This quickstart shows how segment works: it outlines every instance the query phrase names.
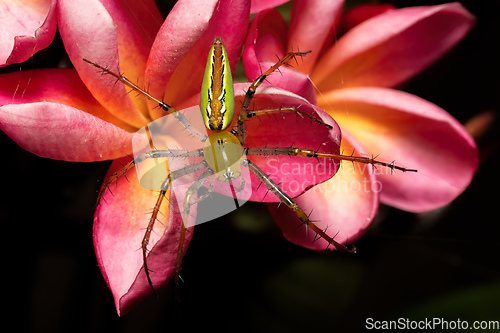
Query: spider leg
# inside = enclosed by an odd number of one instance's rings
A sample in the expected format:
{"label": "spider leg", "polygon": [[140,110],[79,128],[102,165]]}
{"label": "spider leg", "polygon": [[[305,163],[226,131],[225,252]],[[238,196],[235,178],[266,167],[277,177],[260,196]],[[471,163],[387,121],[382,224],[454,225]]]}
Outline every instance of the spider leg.
{"label": "spider leg", "polygon": [[154,158],[161,158],[190,157],[203,157],[203,149],[197,149],[193,150],[185,149],[166,149],[164,150],[152,150],[142,154],[138,156],[134,159],[133,163],[139,163],[147,159]]}
{"label": "spider leg", "polygon": [[[143,259],[143,264],[147,279],[148,283],[155,294],[156,294],[150,274],[147,262],[147,257],[148,251],[147,247],[149,243],[152,231],[153,231],[154,225],[157,220],[163,199],[164,199],[169,189],[172,182],[176,179],[181,177],[195,172],[207,167],[206,161],[203,161],[198,163],[192,164],[175,171],[171,172],[166,179],[162,182],[160,193],[157,199],[157,201],[154,207],[144,236],[141,244]],[[180,242],[184,243],[184,239],[182,237]],[[181,228],[185,227],[183,222]]]}
{"label": "spider leg", "polygon": [[173,114],[178,119],[180,123],[184,125],[188,131],[202,142],[203,142],[207,139],[207,135],[200,132],[190,124],[189,120],[180,112],[177,112],[177,110],[168,104],[160,100],[153,96],[145,90],[141,88],[136,84],[129,80],[128,78],[121,74],[116,73],[110,70],[106,67],[100,65],[87,59],[82,60],[101,70],[102,73],[110,75],[114,77],[125,85],[135,91],[144,96],[155,103],[161,108],[168,114]]}
{"label": "spider leg", "polygon": [[201,132],[193,126],[189,120],[180,112],[175,112],[173,115],[191,134],[199,140],[199,141],[204,142],[208,139],[208,136],[204,133]]}
{"label": "spider leg", "polygon": [[394,164],[394,162],[385,162],[377,160],[372,157],[366,157],[328,153],[323,153],[309,149],[298,148],[294,147],[262,147],[260,148],[245,148],[245,153],[248,155],[278,155],[299,156],[303,156],[315,158],[323,158],[355,162],[374,165],[374,167],[378,165],[386,167],[392,170],[399,170],[403,172],[417,172],[417,170],[407,168]]}
{"label": "spider leg", "polygon": [[269,109],[253,110],[249,110],[244,114],[240,115],[240,119],[244,121],[248,120],[253,117],[257,116],[266,115],[277,114],[294,113],[303,118],[306,117],[317,123],[330,129],[334,128],[333,127],[311,114],[301,111],[300,111],[298,107],[292,106],[294,107],[284,107],[277,109]]}
{"label": "spider leg", "polygon": [[110,187],[111,184],[116,182],[121,176],[125,176],[126,172],[134,165],[134,160],[132,160],[125,165],[120,169],[114,173],[109,177],[105,180],[99,192],[97,201],[96,206],[100,206],[99,205],[106,191],[107,190],[111,192]]}
{"label": "spider leg", "polygon": [[99,193],[97,201],[98,206],[103,197],[106,190],[110,190],[109,188],[111,184],[117,181],[121,176],[125,176],[126,172],[133,166],[147,159],[182,157],[199,157],[203,156],[203,149],[194,150],[174,149],[167,150],[152,150],[142,154],[138,156],[113,174],[105,181]]}
{"label": "spider leg", "polygon": [[[189,188],[186,192],[183,204],[183,208],[182,217],[183,222],[180,228],[180,235],[178,248],[177,255],[175,263],[175,276],[176,294],[176,298],[179,299],[179,288],[181,279],[180,275],[182,260],[186,250],[184,245],[185,243],[186,231],[191,208],[193,205],[204,199],[206,195],[198,198],[197,195],[198,191],[203,185],[203,184],[214,172],[211,168],[207,168]],[[204,160],[203,163],[207,163]]]}
{"label": "spider leg", "polygon": [[249,160],[245,160],[244,163],[259,180],[267,187],[269,191],[276,195],[277,198],[294,212],[302,223],[315,232],[317,236],[327,241],[329,245],[331,244],[338,250],[343,252],[352,253],[357,251],[353,248],[351,249],[337,242],[326,233],[326,229],[322,229],[309,219],[309,217],[292,198],[288,195],[260,168]]}
{"label": "spider leg", "polygon": [[285,64],[291,59],[295,59],[306,55],[312,51],[308,51],[306,52],[288,52],[285,56],[254,80],[247,91],[244,98],[243,103],[240,110],[240,114],[238,120],[238,137],[241,143],[244,144],[246,138],[244,120],[245,122],[245,115],[249,112],[249,108],[252,100],[257,88],[267,77],[281,66]]}
{"label": "spider leg", "polygon": [[[206,161],[203,161],[193,164],[188,165],[178,170],[171,172],[168,176],[162,183],[159,189],[160,192],[153,210],[141,244],[143,259],[143,264],[147,279],[150,286],[154,294],[155,291],[150,274],[150,270],[147,263],[148,246],[155,222],[157,221],[161,205],[170,187],[172,181],[185,175],[193,173],[207,167]],[[149,151],[138,156],[108,178],[102,187],[98,199],[98,205],[106,190],[112,183],[116,182],[121,176],[125,176],[126,173],[133,165],[138,164],[148,159],[167,158],[172,158],[203,157],[203,149],[194,150],[176,149],[169,149],[167,150],[155,150]]]}
{"label": "spider leg", "polygon": [[82,60],[86,62],[101,70],[103,74],[108,74],[114,77],[121,82],[133,90],[138,92],[157,104],[168,113],[172,113],[176,111],[173,107],[156,98],[140,87],[121,74],[116,73],[110,70],[106,67],[100,65],[87,59]]}

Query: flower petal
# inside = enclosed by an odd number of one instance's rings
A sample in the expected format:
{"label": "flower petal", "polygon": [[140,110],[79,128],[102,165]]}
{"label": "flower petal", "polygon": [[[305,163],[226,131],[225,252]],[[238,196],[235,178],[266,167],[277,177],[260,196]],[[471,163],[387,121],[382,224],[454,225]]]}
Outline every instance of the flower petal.
{"label": "flower petal", "polygon": [[[165,21],[159,32],[152,48],[146,72],[146,82],[154,96],[164,96],[164,100],[175,107],[199,92],[206,64],[208,52],[212,44],[214,37],[222,37],[227,51],[233,73],[240,55],[247,29],[249,17],[250,4],[248,0],[231,1],[227,0],[217,1],[188,1],[178,2]],[[153,120],[163,115],[163,111],[152,108],[151,112]]]}
{"label": "flower petal", "polygon": [[[123,316],[142,300],[152,294],[152,290],[148,283],[144,270],[141,246],[145,231],[151,215],[147,214],[154,206],[158,197],[158,192],[144,189],[138,183],[136,169],[128,169],[126,176],[127,180],[121,178],[110,186],[110,191],[105,191],[103,198],[95,213],[94,228],[94,244],[99,265],[109,287],[113,294],[118,314]],[[179,216],[175,198],[170,196],[170,200],[164,199],[158,217],[161,221],[155,223],[148,246],[149,253],[147,258],[151,276],[154,286],[158,289],[165,285],[174,274],[175,264],[179,242],[179,231],[181,219],[170,216]],[[114,162],[108,173],[108,177],[121,168],[122,163],[127,163],[130,159],[124,158]],[[192,235],[192,230],[187,232],[186,249]]]}
{"label": "flower petal", "polygon": [[[196,42],[203,34],[206,30],[210,19],[213,14],[217,1],[202,1],[204,2],[187,1],[177,2],[160,29],[152,46],[145,73],[146,77],[145,81],[147,85],[151,87],[150,91],[153,95],[163,96],[164,89],[173,73],[179,64]],[[204,60],[196,61],[196,66],[202,66]],[[185,88],[190,89],[187,85]]]}
{"label": "flower petal", "polygon": [[260,67],[260,62],[265,61],[269,62],[277,60],[277,57],[281,58],[285,55],[286,49],[285,41],[287,34],[287,26],[280,14],[274,10],[267,10],[256,15],[252,21],[247,35],[243,52],[243,64],[246,75],[252,81],[256,79],[265,69]]}
{"label": "flower petal", "polygon": [[[287,27],[280,14],[276,10],[272,9],[257,14],[252,21],[246,38],[245,47],[243,54],[243,64],[247,78],[252,81],[256,79],[265,71],[273,65],[286,54],[286,45]],[[316,92],[308,76],[293,69],[289,68],[285,65],[280,67],[279,71],[282,75],[275,74],[269,75],[261,85],[272,85],[292,92],[304,97],[313,104],[316,102]],[[301,65],[301,59],[297,59],[297,64],[290,60],[289,63],[299,68]]]}
{"label": "flower petal", "polygon": [[85,112],[66,105],[47,102],[29,103],[31,104],[5,105],[0,107],[0,128],[24,149],[42,157],[68,161],[85,162],[105,160],[117,158],[131,152],[131,133],[125,131],[118,127],[93,116]]}
{"label": "flower petal", "polygon": [[328,111],[340,125],[354,135],[371,154],[378,155],[378,160],[393,161],[402,166],[417,169],[417,173],[392,172],[389,168],[379,168],[377,175],[383,186],[380,199],[387,204],[409,211],[419,212],[437,208],[453,200],[468,186],[478,166],[477,148],[473,140],[462,125],[445,111],[433,104],[410,94],[385,88],[352,88],[334,91],[325,95]]}
{"label": "flower petal", "polygon": [[135,77],[142,79],[151,47],[153,43],[154,39],[163,23],[163,19],[154,1],[150,0],[137,1],[131,0],[116,1],[112,0],[101,0],[104,6],[112,18],[117,30],[120,67],[128,76]]}
{"label": "flower petal", "polygon": [[251,3],[251,13],[257,13],[264,10],[279,6],[289,1],[290,0],[252,0]]}
{"label": "flower petal", "polygon": [[[245,122],[245,128],[247,136],[244,146],[253,149],[261,147],[296,147],[325,153],[338,152],[341,138],[340,129],[333,119],[325,112],[309,103],[304,99],[290,92],[267,86],[258,89],[252,104],[252,110],[278,109],[285,107],[297,107],[301,113],[276,113],[254,117]],[[337,172],[338,164],[331,160],[319,160],[315,158],[300,156],[275,155],[265,156],[253,154],[249,152],[247,158],[258,166],[291,197],[296,197],[309,188],[330,178]],[[249,200],[271,202],[277,202],[278,198],[267,190],[256,177],[252,177],[252,196]],[[242,95],[248,84],[236,84],[237,104],[242,99]],[[330,128],[314,120],[321,121],[332,126]],[[315,120],[311,119],[307,115],[313,116]]]}
{"label": "flower petal", "polygon": [[[113,84],[113,78],[106,75],[102,76],[99,70],[83,61],[84,58],[109,68],[113,71],[120,73],[126,71],[132,81],[141,79],[152,40],[154,31],[154,21],[159,25],[161,21],[154,6],[150,8],[146,7],[142,10],[138,10],[135,6],[127,7],[125,3],[120,7],[106,3],[106,6],[96,0],[60,0],[58,4],[58,20],[60,33],[69,56],[83,81],[98,101],[117,117],[139,129],[149,121],[147,108],[143,98],[136,98],[134,94],[128,95],[125,86],[121,84]],[[151,23],[145,24],[144,31],[137,31],[139,22],[133,20],[135,8],[138,13],[139,17],[151,16]],[[152,6],[148,3],[136,2],[139,7],[148,5]]]}
{"label": "flower petal", "polygon": [[22,62],[30,58],[33,54],[46,47],[52,42],[56,31],[56,0],[44,0],[40,1],[30,1],[26,2],[18,1],[6,1],[2,2],[0,10],[2,22],[2,28],[0,32],[0,45],[2,45],[0,56],[0,66],[3,66]]}
{"label": "flower petal", "polygon": [[[343,161],[339,170],[335,176],[323,183],[318,185],[295,199],[297,203],[317,226],[323,229],[327,228],[327,233],[339,243],[344,244],[355,241],[364,233],[373,220],[378,210],[378,192],[381,187],[372,171],[372,166],[356,164],[349,162]],[[310,230],[304,230],[305,226],[301,227],[301,222],[294,213],[284,205],[268,204],[269,210],[275,222],[288,240],[298,245],[315,250],[334,249],[323,239],[316,239],[316,234]],[[352,136],[344,131],[341,149],[347,153],[355,149],[357,153],[366,154],[366,152]]]}
{"label": "flower petal", "polygon": [[0,105],[13,104],[23,104],[41,102],[43,101],[64,104],[84,111],[107,122],[111,123],[130,132],[134,131],[134,128],[118,119],[111,114],[98,103],[93,97],[80,79],[76,71],[72,69],[37,69],[39,70],[21,71],[3,74],[0,81]]}
{"label": "flower petal", "polygon": [[114,159],[131,152],[131,141],[132,134],[116,125],[123,125],[103,108],[91,95],[79,79],[75,71],[68,69],[52,69],[17,72],[2,75],[0,85],[0,128],[22,147],[27,150],[40,156],[61,160],[85,162],[90,161]]}
{"label": "flower petal", "polygon": [[368,3],[356,6],[345,12],[341,20],[340,26],[341,34],[343,34],[361,23],[371,18],[381,14],[388,11],[396,9],[394,5],[390,4]]}
{"label": "flower petal", "polygon": [[266,61],[275,61],[285,55],[286,51],[286,39],[288,31],[287,25],[278,11],[274,10],[266,10],[256,15],[252,21],[247,35],[243,57],[252,57],[247,60],[249,65],[252,65],[256,68],[248,68],[254,77],[261,74],[262,69],[256,66],[259,62]]}
{"label": "flower petal", "polygon": [[304,51],[310,50],[313,52],[308,55],[297,69],[304,73],[310,73],[316,61],[327,47],[330,47],[336,34],[336,31],[340,18],[344,1],[340,0],[294,0],[292,8],[292,15],[288,40],[288,49],[298,49]]}
{"label": "flower petal", "polygon": [[437,6],[425,7],[412,7],[395,10],[384,13],[366,21],[352,29],[337,42],[318,62],[311,76],[320,91],[324,92],[329,90],[357,86],[375,86],[392,87],[408,79],[423,70],[461,40],[472,27],[475,20],[473,16],[458,3],[452,3]]}

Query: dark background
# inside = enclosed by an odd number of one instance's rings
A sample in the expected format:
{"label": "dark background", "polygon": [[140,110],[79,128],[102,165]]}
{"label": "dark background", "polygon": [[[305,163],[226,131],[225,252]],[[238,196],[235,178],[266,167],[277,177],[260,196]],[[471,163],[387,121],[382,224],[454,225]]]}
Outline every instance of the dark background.
{"label": "dark background", "polygon": [[[248,203],[238,210],[216,221],[198,226],[183,263],[184,283],[180,305],[174,300],[172,284],[162,290],[157,298],[148,299],[123,318],[116,316],[113,299],[97,266],[92,243],[92,221],[97,192],[110,163],[70,163],[40,158],[20,148],[4,134],[0,133],[2,152],[2,193],[0,199],[0,223],[3,228],[4,291],[6,307],[16,331],[49,332],[167,332],[175,330],[190,331],[195,329],[224,331],[301,332],[319,329],[328,332],[364,331],[365,319],[384,320],[403,318],[414,320],[441,318],[449,321],[500,320],[499,218],[494,209],[499,208],[499,121],[494,121],[489,131],[478,140],[482,164],[470,187],[450,205],[438,211],[422,214],[413,214],[382,206],[373,227],[357,243],[359,254],[318,253],[303,249],[285,241],[269,216],[265,204]],[[440,105],[463,123],[486,110],[499,115],[499,28],[494,1],[472,1],[461,1],[477,18],[477,25],[464,41],[434,65],[400,88]],[[66,55],[57,35],[54,43],[24,64],[11,66],[2,71],[56,66]],[[392,1],[398,6],[437,4],[442,1]]]}

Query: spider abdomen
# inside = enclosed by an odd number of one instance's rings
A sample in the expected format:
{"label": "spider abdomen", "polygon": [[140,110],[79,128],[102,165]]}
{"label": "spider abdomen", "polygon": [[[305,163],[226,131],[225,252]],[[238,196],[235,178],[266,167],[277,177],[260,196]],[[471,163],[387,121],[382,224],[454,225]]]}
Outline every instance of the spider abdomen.
{"label": "spider abdomen", "polygon": [[230,125],[234,114],[234,90],[229,61],[227,53],[221,38],[216,37],[209,53],[200,96],[200,107],[205,126],[207,128],[214,131],[223,131]]}

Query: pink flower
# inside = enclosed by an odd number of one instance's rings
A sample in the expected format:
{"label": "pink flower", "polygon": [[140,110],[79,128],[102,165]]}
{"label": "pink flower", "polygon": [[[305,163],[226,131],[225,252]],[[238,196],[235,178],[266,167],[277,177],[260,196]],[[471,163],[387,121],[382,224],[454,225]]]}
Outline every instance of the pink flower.
{"label": "pink flower", "polygon": [[[3,30],[2,45],[10,45],[14,39],[14,47],[2,47],[4,65],[25,60],[41,47],[49,44],[54,35],[56,22],[67,52],[76,69],[44,69],[32,71],[21,71],[2,75],[0,82],[0,128],[23,148],[40,156],[55,159],[81,162],[105,160],[115,160],[110,169],[110,174],[132,155],[131,139],[135,131],[163,114],[136,94],[127,95],[127,89],[81,60],[86,58],[140,80],[138,84],[148,86],[151,92],[179,108],[192,96],[198,94],[206,60],[205,56],[214,36],[223,36],[233,67],[238,62],[249,19],[249,1],[231,1],[231,7],[224,1],[185,1],[178,3],[164,22],[153,1],[86,1],[62,0],[41,2],[27,7],[16,2],[9,5],[9,13],[31,13],[22,17],[5,15],[15,22],[21,22],[22,29],[15,25]],[[107,192],[95,215],[94,238],[98,261],[108,284],[114,295],[119,314],[127,312],[151,290],[143,278],[142,261],[139,249],[149,217],[144,213],[155,205],[157,193],[140,188],[132,171],[127,174],[129,181],[122,181],[113,191],[114,196]],[[175,234],[181,222],[172,218],[171,223],[159,224],[155,236],[165,234],[166,242],[155,247],[159,253],[162,245],[167,248],[154,258],[163,266],[156,268],[156,261],[151,260],[151,267],[161,278],[157,285],[165,284],[172,276],[172,262],[175,258],[170,249],[177,246],[170,236]],[[168,217],[168,208],[165,204],[164,214]],[[150,242],[155,245],[159,236]]]}
{"label": "pink flower", "polygon": [[[461,38],[473,20],[459,5],[448,5],[405,12],[395,11],[387,18],[376,17],[352,29],[331,50],[327,42],[338,22],[341,4],[326,1],[309,7],[294,2],[294,17],[289,35],[274,10],[258,14],[248,37],[244,66],[251,77],[260,72],[258,65],[268,55],[282,54],[293,45],[314,52],[298,62],[300,70],[309,74],[325,95],[326,101],[316,97],[313,87],[303,74],[284,68],[284,76],[274,75],[268,79],[284,89],[262,88],[254,109],[296,105],[333,126],[332,131],[321,126],[311,129],[289,117],[279,121],[249,122],[247,146],[297,146],[314,149],[321,143],[324,151],[337,151],[341,134],[336,123],[314,104],[318,104],[340,120],[344,138],[359,154],[381,153],[380,159],[394,160],[420,170],[418,175],[374,175],[370,167],[360,168],[360,173],[350,173],[350,163],[344,163],[341,173],[296,199],[306,211],[314,210],[313,220],[319,219],[333,236],[339,230],[338,241],[354,240],[367,228],[377,210],[379,195],[372,185],[382,183],[381,200],[401,208],[417,211],[434,208],[452,200],[468,183],[476,167],[475,145],[459,124],[438,107],[409,95],[380,87],[393,86],[417,72]],[[206,61],[205,56],[214,36],[223,37],[233,68],[238,60],[247,30],[250,1],[180,1],[164,22],[152,0],[115,2],[104,0],[41,1],[26,8],[14,2],[9,7],[11,23],[1,34],[1,62],[6,65],[23,61],[52,41],[57,23],[62,39],[75,69],[46,69],[3,74],[0,81],[0,128],[23,148],[43,157],[78,162],[113,160],[108,177],[130,159],[132,133],[164,114],[156,105],[133,94],[82,60],[86,58],[121,73],[147,87],[150,93],[181,109],[198,104],[199,88]],[[95,213],[94,241],[98,262],[114,297],[118,314],[123,315],[152,292],[145,277],[140,246],[150,215],[144,214],[154,206],[158,193],[140,187],[135,170],[127,172],[127,181],[120,181],[107,192]],[[172,196],[170,205],[165,201],[161,209],[163,223],[156,223],[150,242],[148,262],[154,284],[158,288],[167,283],[173,275],[181,221]],[[330,179],[337,172],[338,163],[328,162],[333,166],[328,173],[295,175],[293,165],[282,167],[273,175],[281,177],[282,186],[293,198],[317,183]],[[315,234],[297,228],[295,216],[286,211],[274,217],[288,238],[303,246],[324,249],[322,241],[312,243]],[[393,45],[407,45],[424,50],[417,59],[404,60],[414,53],[403,50],[395,58],[401,69],[396,72],[384,67],[385,57],[399,50]],[[443,20],[443,15],[452,17],[439,27],[439,32],[427,45],[425,39],[412,37],[417,43],[401,42],[401,36],[417,34]],[[370,191],[330,191],[331,182],[369,185]],[[397,122],[400,129],[383,132],[371,126],[377,120],[369,110],[377,110],[390,126]],[[253,182],[252,200],[277,202],[258,182]],[[275,167],[271,158],[255,157],[254,161],[271,174]],[[366,37],[365,32],[373,25],[380,27],[378,38]],[[272,2],[266,1],[252,2],[252,10],[262,10]],[[236,84],[236,92],[240,100],[248,84]],[[402,24],[399,30],[387,31],[386,25]],[[369,67],[358,72],[360,58]],[[381,144],[372,138],[383,135],[388,138]],[[388,111],[397,114],[389,124]],[[281,127],[286,128],[286,134],[276,130]],[[292,186],[294,180],[300,180],[299,186]],[[319,12],[322,19],[314,19]]]}
{"label": "pink flower", "polygon": [[[343,137],[342,148],[347,155],[355,148],[357,154],[369,156],[378,154],[378,159],[417,169],[418,173],[394,173],[380,168],[373,174],[370,167],[356,166],[359,172],[353,172],[351,164],[345,162],[339,172],[331,179],[300,196],[296,201],[305,211],[312,211],[311,219],[318,221],[319,226],[328,230],[341,243],[355,240],[365,232],[376,214],[379,201],[407,211],[420,212],[434,209],[447,204],[455,198],[468,186],[478,166],[477,150],[473,140],[461,124],[438,106],[412,95],[392,88],[417,74],[461,40],[474,24],[474,17],[458,3],[427,7],[416,7],[391,10],[387,7],[356,10],[359,14],[348,14],[354,23],[343,25],[348,27],[368,18],[348,31],[337,40],[337,30],[341,21],[342,1],[321,0],[313,1],[298,0],[293,2],[291,22],[288,28],[280,15],[273,9],[260,12],[253,20],[247,37],[243,58],[245,70],[250,81],[258,76],[263,68],[290,49],[312,50],[311,55],[304,59],[297,68],[302,73],[289,69],[282,69],[283,74],[269,78],[269,83],[297,93],[328,112],[341,127]],[[311,242],[315,235],[307,234],[289,221],[298,219],[283,207],[276,211],[275,205],[270,205],[270,211],[285,236],[294,243],[314,249],[325,249],[324,241]],[[383,13],[373,16],[378,10]]]}
{"label": "pink flower", "polygon": [[[250,1],[180,1],[164,21],[152,1],[113,1],[61,0],[44,2],[44,6],[30,8],[38,15],[30,18],[30,30],[20,32],[33,37],[18,37],[20,29],[7,30],[4,40],[17,40],[15,48],[4,48],[5,65],[24,60],[39,49],[33,45],[47,45],[54,36],[56,21],[67,52],[75,69],[45,69],[4,74],[0,82],[0,128],[23,148],[42,157],[79,162],[114,160],[107,178],[130,160],[132,135],[139,129],[165,114],[156,105],[135,94],[128,94],[123,84],[114,84],[112,76],[104,75],[83,60],[85,58],[121,73],[147,87],[150,94],[164,98],[166,102],[187,113],[198,110],[189,106],[197,105],[207,53],[214,36],[223,37],[233,68],[237,63],[248,27]],[[127,180],[120,180],[105,192],[94,217],[94,244],[99,265],[115,299],[117,311],[121,315],[133,308],[138,302],[152,293],[145,274],[140,246],[150,217],[148,213],[156,204],[157,192],[144,189],[140,185],[134,168],[126,173]],[[303,113],[309,113],[331,125],[332,129],[316,124],[316,128],[303,134],[308,125],[297,121],[297,115],[285,116],[278,122],[273,118],[251,121],[247,125],[247,146],[253,147],[297,145],[304,148],[315,149],[320,145],[323,152],[335,152],[339,150],[340,131],[335,122],[324,112],[301,97],[279,89],[265,88],[252,104],[253,109],[287,106],[300,106]],[[170,197],[161,207],[161,223],[156,223],[149,244],[148,264],[155,289],[164,285],[173,277],[181,223],[175,197]],[[289,186],[297,177],[286,165],[280,168],[282,187],[293,198],[304,192],[307,188],[331,178],[337,170],[338,163],[325,159],[321,164],[325,170],[312,175],[311,180],[303,178],[298,186]],[[251,200],[278,201],[273,195],[266,196],[267,189],[253,176]],[[255,156],[250,158],[265,171],[274,169],[271,158]],[[249,84],[236,84],[235,89],[239,105]],[[18,4],[12,4],[10,11],[16,13],[24,9]],[[287,129],[286,135],[276,129],[279,125]],[[299,161],[311,161],[300,156]],[[313,160],[312,165],[321,165]]]}

